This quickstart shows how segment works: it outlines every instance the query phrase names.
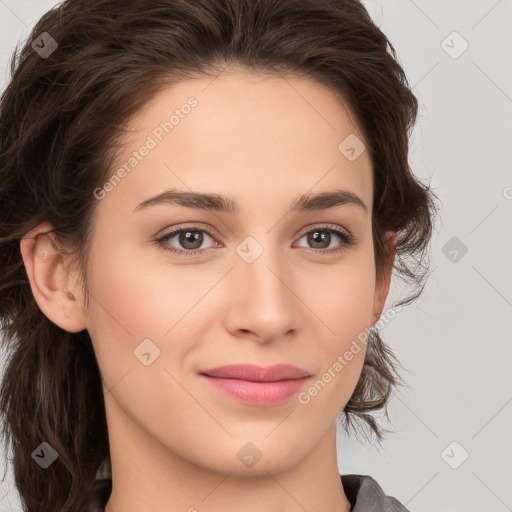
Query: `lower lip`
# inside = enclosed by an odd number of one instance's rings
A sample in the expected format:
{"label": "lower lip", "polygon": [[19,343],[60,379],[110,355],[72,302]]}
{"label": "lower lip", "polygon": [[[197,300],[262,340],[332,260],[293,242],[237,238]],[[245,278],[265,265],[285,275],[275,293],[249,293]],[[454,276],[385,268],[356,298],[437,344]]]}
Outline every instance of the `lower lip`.
{"label": "lower lip", "polygon": [[301,379],[285,380],[273,382],[257,382],[228,378],[211,377],[206,375],[201,375],[213,386],[223,392],[244,402],[249,404],[266,406],[280,403],[301,390],[309,379],[309,376]]}

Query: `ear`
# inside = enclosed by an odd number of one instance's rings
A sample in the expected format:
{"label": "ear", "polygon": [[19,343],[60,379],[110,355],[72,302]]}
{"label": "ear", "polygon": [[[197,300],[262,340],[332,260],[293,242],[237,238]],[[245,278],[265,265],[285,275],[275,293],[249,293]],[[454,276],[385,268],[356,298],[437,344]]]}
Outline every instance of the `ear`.
{"label": "ear", "polygon": [[397,235],[396,231],[389,231],[386,233],[387,259],[387,263],[384,272],[376,278],[376,283],[374,299],[374,313],[373,324],[377,322],[381,315],[385,305],[389,291],[395,257],[396,253]]}
{"label": "ear", "polygon": [[49,232],[54,228],[50,223],[43,222],[25,234],[20,243],[20,249],[32,292],[35,299],[42,312],[54,323],[68,332],[80,332],[86,328],[85,313],[83,306],[82,294],[79,288],[77,275],[68,271],[69,263],[64,254],[59,250],[54,234]]}

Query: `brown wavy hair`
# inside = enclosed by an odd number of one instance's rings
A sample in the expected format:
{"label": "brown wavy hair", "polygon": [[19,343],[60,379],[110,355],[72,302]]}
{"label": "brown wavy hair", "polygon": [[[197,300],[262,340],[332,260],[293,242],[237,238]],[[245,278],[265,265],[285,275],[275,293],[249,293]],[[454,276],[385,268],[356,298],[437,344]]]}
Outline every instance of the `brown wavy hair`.
{"label": "brown wavy hair", "polygon": [[[414,177],[408,163],[408,140],[417,115],[418,104],[390,41],[375,24],[360,0],[125,0],[66,0],[42,16],[20,49],[16,45],[11,58],[11,78],[0,99],[0,318],[6,359],[0,397],[4,441],[13,465],[15,482],[26,512],[75,511],[86,507],[99,464],[109,458],[109,443],[100,372],[87,329],[76,334],[64,331],[45,317],[34,299],[20,252],[20,239],[41,221],[48,221],[57,240],[72,251],[82,270],[83,286],[87,294],[87,259],[96,200],[93,191],[108,180],[129,122],[154,95],[181,79],[217,75],[235,67],[280,76],[306,77],[326,86],[350,107],[365,138],[373,166],[374,190],[372,228],[377,276],[392,264],[396,274],[413,286],[416,292],[398,304],[408,304],[421,294],[428,274],[428,251],[436,209],[434,192]],[[396,359],[377,331],[371,331],[363,370],[353,394],[342,413],[348,430],[354,420],[381,440],[384,432],[371,413],[386,408],[392,390],[401,382]],[[30,455],[44,440],[58,452],[58,459],[43,472]],[[31,45],[45,31],[59,44],[47,58],[42,58]],[[396,255],[391,259],[384,233],[389,230],[397,231]]]}

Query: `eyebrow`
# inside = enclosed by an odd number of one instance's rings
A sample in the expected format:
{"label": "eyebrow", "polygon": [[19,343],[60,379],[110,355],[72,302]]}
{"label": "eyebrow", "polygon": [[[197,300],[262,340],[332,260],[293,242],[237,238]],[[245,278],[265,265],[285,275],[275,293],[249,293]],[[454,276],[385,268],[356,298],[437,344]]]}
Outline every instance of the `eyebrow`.
{"label": "eyebrow", "polygon": [[[175,189],[170,189],[147,199],[142,202],[134,209],[133,213],[150,207],[164,204],[171,205],[180,205],[188,208],[231,213],[236,214],[240,213],[240,206],[234,199],[214,193],[204,193],[180,191]],[[323,210],[342,205],[354,205],[360,207],[366,212],[368,211],[367,207],[364,203],[357,195],[350,191],[338,189],[339,190],[321,192],[316,194],[305,194],[298,197],[293,201],[290,207],[290,211],[297,212]]]}

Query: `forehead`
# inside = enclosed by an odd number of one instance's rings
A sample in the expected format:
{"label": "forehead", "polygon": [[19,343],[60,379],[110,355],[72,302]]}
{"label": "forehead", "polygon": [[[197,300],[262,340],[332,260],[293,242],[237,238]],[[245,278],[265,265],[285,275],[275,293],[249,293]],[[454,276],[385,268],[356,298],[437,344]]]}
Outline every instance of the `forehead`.
{"label": "forehead", "polygon": [[[368,151],[364,151],[355,159],[349,159],[344,152],[345,140],[364,142],[363,134],[355,124],[352,113],[338,96],[325,86],[304,78],[292,77],[280,78],[261,74],[231,73],[214,77],[189,79],[171,85],[156,95],[130,120],[129,131],[113,171],[123,166],[128,170],[122,180],[109,195],[112,199],[117,196],[122,206],[135,205],[168,187],[200,192],[212,192],[241,197],[246,202],[288,195],[292,197],[311,191],[345,188],[370,201],[372,190],[372,170]],[[143,156],[129,163],[132,152],[140,152],[144,146],[148,148]]]}

